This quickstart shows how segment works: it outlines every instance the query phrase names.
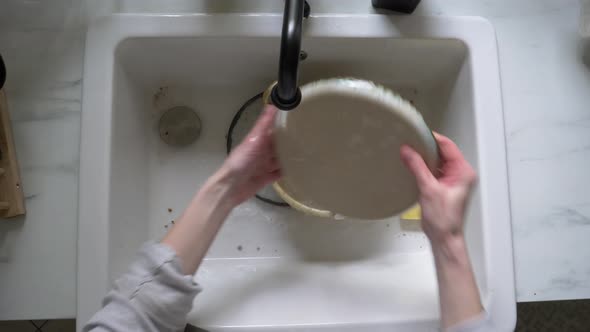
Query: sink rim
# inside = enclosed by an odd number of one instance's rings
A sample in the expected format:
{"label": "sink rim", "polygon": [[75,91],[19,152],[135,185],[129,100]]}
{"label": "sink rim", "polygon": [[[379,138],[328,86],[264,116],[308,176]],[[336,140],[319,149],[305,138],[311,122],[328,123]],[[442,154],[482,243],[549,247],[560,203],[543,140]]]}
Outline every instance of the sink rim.
{"label": "sink rim", "polygon": [[[109,287],[108,268],[108,243],[104,239],[108,239],[110,140],[104,133],[111,133],[111,114],[113,71],[117,47],[124,39],[137,37],[256,36],[279,37],[282,15],[272,14],[189,14],[178,15],[128,14],[116,14],[96,20],[89,28],[87,35],[84,74],[79,196],[77,299],[78,324],[79,330],[98,307],[97,298],[101,298]],[[309,19],[303,37],[329,36],[334,37],[402,38],[450,38],[462,40],[467,46],[471,63],[479,164],[481,190],[482,214],[486,219],[495,221],[483,223],[489,296],[484,299],[489,315],[498,328],[514,329],[516,321],[516,312],[509,196],[503,113],[496,39],[493,27],[487,20],[478,17],[396,16],[367,14],[369,15],[314,15]]]}

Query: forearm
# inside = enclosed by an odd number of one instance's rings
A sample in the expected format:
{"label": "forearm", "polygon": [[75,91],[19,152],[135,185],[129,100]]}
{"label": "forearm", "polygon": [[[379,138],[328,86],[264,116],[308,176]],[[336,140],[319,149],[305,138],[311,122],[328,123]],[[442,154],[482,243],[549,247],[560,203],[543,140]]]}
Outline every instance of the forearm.
{"label": "forearm", "polygon": [[469,319],[475,317],[483,311],[478,289],[476,283],[467,251],[466,243],[462,234],[450,235],[443,240],[432,243],[432,247],[434,256],[439,287],[442,325],[445,329]]}
{"label": "forearm", "polygon": [[232,188],[231,177],[225,169],[221,168],[218,172],[213,175],[198,192],[182,215],[161,242],[169,246],[176,252],[182,263],[182,269],[185,274],[194,274],[207,252],[211,244],[224,221],[235,205],[231,196]]}

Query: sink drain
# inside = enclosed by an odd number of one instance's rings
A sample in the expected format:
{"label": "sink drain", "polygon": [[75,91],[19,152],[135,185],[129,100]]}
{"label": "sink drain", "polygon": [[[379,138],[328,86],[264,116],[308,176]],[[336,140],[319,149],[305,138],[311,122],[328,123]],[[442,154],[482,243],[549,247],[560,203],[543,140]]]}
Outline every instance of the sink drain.
{"label": "sink drain", "polygon": [[173,146],[186,146],[194,142],[200,135],[202,125],[199,116],[191,108],[184,106],[177,106],[166,111],[161,117],[159,121],[159,133],[162,140],[167,144]]}

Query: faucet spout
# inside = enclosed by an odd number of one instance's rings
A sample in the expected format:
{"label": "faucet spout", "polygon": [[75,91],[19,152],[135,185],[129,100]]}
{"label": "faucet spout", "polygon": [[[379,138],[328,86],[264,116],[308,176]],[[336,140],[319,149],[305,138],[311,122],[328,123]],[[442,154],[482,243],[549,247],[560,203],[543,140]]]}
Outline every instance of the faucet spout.
{"label": "faucet spout", "polygon": [[299,56],[301,48],[302,30],[302,23],[305,10],[305,0],[285,0],[285,7],[284,11],[280,52],[279,65],[278,82],[273,88],[270,95],[272,102],[278,109],[285,110],[291,110],[298,106],[301,100],[301,92],[298,86],[298,76]]}

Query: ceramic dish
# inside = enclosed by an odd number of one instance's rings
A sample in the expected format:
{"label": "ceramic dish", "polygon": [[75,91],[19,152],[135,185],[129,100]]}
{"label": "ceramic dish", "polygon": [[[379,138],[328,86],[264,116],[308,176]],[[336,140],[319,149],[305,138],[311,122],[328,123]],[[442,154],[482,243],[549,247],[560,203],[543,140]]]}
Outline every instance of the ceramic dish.
{"label": "ceramic dish", "polygon": [[405,210],[417,201],[418,191],[414,178],[400,161],[399,150],[402,144],[408,144],[422,155],[430,169],[434,170],[438,161],[437,145],[430,129],[414,106],[388,89],[365,80],[336,78],[308,83],[301,87],[303,101],[295,110],[280,112],[276,119],[276,146],[284,177],[273,186],[281,197],[294,208],[309,214],[325,217],[349,217],[363,219],[381,219],[395,215]]}

